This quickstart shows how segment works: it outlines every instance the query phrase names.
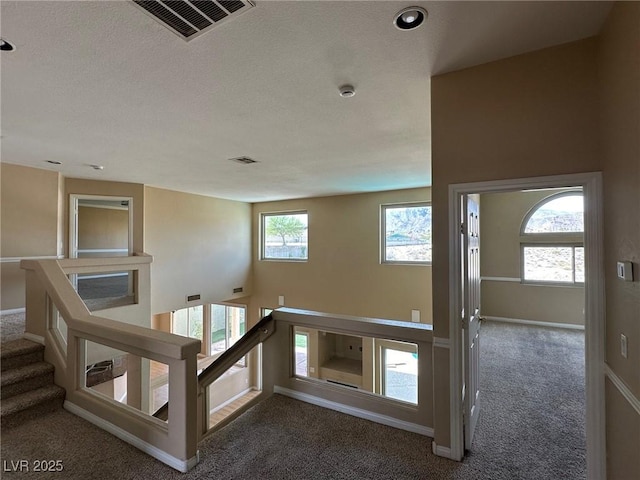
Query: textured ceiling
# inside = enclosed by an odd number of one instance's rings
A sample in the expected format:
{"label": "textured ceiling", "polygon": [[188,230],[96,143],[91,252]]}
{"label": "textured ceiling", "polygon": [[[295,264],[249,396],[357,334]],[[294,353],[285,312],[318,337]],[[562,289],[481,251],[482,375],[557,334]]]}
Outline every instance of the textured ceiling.
{"label": "textured ceiling", "polygon": [[[131,182],[243,201],[256,201],[392,189],[430,185],[430,76],[597,34],[611,6],[606,2],[543,2],[257,1],[254,8],[187,43],[128,1],[1,1],[1,36],[16,45],[16,51],[1,53],[1,80],[2,162],[61,171],[65,176]],[[421,5],[429,11],[428,21],[416,31],[402,32],[392,26],[393,15],[408,5]],[[346,82],[356,86],[356,96],[346,99],[339,97],[337,88]],[[227,159],[247,155],[260,163],[244,166]],[[91,164],[104,165],[104,171],[90,168]],[[61,161],[61,166],[49,165],[46,160]]]}

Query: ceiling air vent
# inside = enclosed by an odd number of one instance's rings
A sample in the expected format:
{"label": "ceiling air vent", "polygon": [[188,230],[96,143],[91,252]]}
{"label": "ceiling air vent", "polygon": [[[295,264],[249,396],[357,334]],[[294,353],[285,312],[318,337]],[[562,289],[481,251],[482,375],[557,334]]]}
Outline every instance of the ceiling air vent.
{"label": "ceiling air vent", "polygon": [[188,41],[224,22],[246,11],[254,6],[253,1],[247,0],[133,0],[133,2],[163,25],[184,39]]}

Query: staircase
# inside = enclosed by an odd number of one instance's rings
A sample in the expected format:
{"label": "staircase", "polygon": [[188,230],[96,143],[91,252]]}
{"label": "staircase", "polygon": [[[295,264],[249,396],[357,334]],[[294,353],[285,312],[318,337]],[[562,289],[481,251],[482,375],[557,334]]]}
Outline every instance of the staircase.
{"label": "staircase", "polygon": [[1,364],[0,417],[3,429],[21,424],[29,419],[61,408],[65,395],[65,390],[53,383],[54,373],[54,366],[44,361],[44,346],[27,340],[21,339],[2,343],[0,355]]}

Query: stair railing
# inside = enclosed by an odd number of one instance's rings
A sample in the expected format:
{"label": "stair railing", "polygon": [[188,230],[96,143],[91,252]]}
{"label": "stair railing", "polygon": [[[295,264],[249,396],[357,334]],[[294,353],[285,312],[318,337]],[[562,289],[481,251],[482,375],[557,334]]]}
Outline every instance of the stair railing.
{"label": "stair railing", "polygon": [[[121,269],[126,263],[127,269],[135,272],[135,277],[148,276],[151,257],[143,255],[135,257],[104,259],[44,260],[22,260],[21,267],[26,270],[27,296],[27,334],[43,338],[45,345],[45,358],[55,366],[55,382],[66,390],[65,408],[108,431],[176,469],[185,472],[197,463],[198,422],[197,407],[197,355],[200,350],[200,341],[91,314],[66,275],[94,269],[96,261],[107,270]],[[86,371],[87,341],[128,353],[131,358],[146,358],[169,365],[169,397],[168,422],[163,422],[140,410],[100,395],[86,387]],[[66,347],[59,342],[56,319],[59,313],[66,324]]]}
{"label": "stair railing", "polygon": [[[275,332],[275,321],[270,313],[263,318],[247,332],[235,343],[208,366],[198,374],[198,405],[200,433],[203,435],[209,431],[208,424],[208,418],[209,414],[206,399],[207,388],[212,384],[246,355],[258,345],[266,341]],[[169,411],[169,402],[167,402],[154,413],[154,417],[165,420]]]}

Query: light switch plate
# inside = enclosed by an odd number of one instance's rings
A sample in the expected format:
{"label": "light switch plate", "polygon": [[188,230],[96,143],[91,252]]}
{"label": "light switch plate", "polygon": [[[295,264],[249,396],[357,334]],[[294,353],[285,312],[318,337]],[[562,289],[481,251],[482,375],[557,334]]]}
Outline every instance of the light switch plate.
{"label": "light switch plate", "polygon": [[278,305],[280,306],[284,306],[285,304],[285,299],[283,295],[282,295],[278,297]]}
{"label": "light switch plate", "polygon": [[633,266],[632,262],[626,261],[617,261],[617,277],[625,281],[633,281]]}
{"label": "light switch plate", "polygon": [[419,323],[420,321],[420,310],[411,310],[411,321],[415,323]]}
{"label": "light switch plate", "polygon": [[623,334],[620,335],[621,353],[622,357],[627,358],[628,358],[628,348],[627,337]]}

